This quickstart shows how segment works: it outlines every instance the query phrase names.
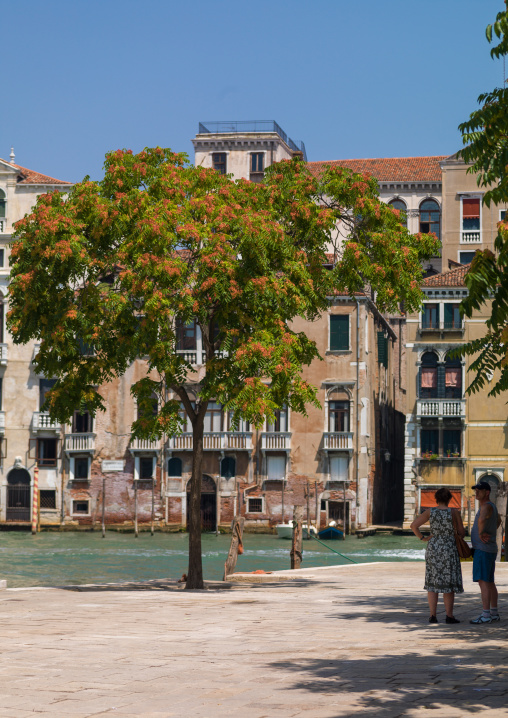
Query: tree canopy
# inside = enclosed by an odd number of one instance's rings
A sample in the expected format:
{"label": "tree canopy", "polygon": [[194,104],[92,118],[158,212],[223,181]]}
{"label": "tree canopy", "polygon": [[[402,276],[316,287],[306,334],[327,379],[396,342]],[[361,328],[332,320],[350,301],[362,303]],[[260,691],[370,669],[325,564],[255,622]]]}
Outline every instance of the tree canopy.
{"label": "tree canopy", "polygon": [[[498,232],[495,241],[495,253],[488,249],[477,251],[465,279],[469,292],[468,297],[461,303],[464,314],[469,317],[487,303],[492,302],[491,313],[486,323],[487,335],[463,346],[463,353],[474,356],[470,369],[475,374],[467,391],[478,392],[495,374],[496,379],[489,393],[494,396],[508,389],[508,217],[498,225]],[[478,186],[485,188],[483,203],[488,207],[492,204],[499,205],[508,204],[508,88],[502,87],[480,95],[478,99],[480,107],[471,114],[469,120],[459,125],[464,145],[459,155],[470,165],[468,171],[477,175]],[[498,12],[494,25],[487,26],[486,35],[489,44],[496,38],[500,41],[491,50],[491,57],[497,59],[508,54],[508,11]]]}
{"label": "tree canopy", "polygon": [[[204,418],[209,400],[219,401],[232,415],[234,424],[243,418],[258,426],[284,404],[303,414],[308,403],[316,403],[316,389],[301,378],[301,369],[319,355],[315,344],[302,333],[295,333],[290,326],[297,315],[313,321],[325,310],[334,292],[354,294],[369,285],[381,307],[394,310],[401,299],[409,309],[420,305],[421,260],[437,252],[437,239],[432,235],[411,235],[402,225],[397,211],[380,201],[375,179],[340,168],[327,168],[319,179],[312,176],[303,161],[296,159],[270,166],[262,183],[235,181],[210,169],[188,165],[184,155],[156,147],[137,154],[121,149],[106,155],[104,179],[96,183],[86,178],[65,196],[57,192],[41,196],[31,214],[17,223],[10,258],[12,273],[8,325],[15,342],[41,341],[35,364],[38,372],[58,380],[49,394],[49,412],[63,422],[80,406],[93,413],[104,408],[101,386],[120,374],[139,356],[146,362],[146,376],[131,387],[142,411],[132,427],[134,436],[155,438],[180,432],[182,403],[193,426],[193,470],[191,487],[189,588],[203,585],[200,570],[199,501]],[[178,347],[177,327],[196,321],[202,333],[205,369],[199,371]],[[158,413],[151,411],[154,392],[158,398]],[[338,241],[337,226],[341,226],[343,239]]]}

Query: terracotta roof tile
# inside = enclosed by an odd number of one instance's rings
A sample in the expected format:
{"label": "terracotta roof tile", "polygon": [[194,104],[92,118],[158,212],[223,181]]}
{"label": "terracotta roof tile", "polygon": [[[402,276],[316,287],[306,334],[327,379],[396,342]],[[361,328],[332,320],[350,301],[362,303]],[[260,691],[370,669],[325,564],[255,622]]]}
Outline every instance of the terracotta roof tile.
{"label": "terracotta roof tile", "polygon": [[464,278],[470,267],[470,263],[446,272],[429,277],[422,282],[421,287],[442,287],[465,286]]}
{"label": "terracotta roof tile", "polygon": [[319,176],[326,166],[348,168],[354,172],[370,174],[380,182],[441,182],[442,176],[440,165],[440,161],[444,160],[447,156],[432,156],[428,157],[387,158],[369,159],[356,159],[314,162],[306,163],[313,175]]}
{"label": "terracotta roof tile", "polygon": [[18,184],[31,184],[54,185],[63,185],[72,186],[72,183],[56,179],[51,177],[6,161],[7,160],[1,160],[20,171],[19,172]]}

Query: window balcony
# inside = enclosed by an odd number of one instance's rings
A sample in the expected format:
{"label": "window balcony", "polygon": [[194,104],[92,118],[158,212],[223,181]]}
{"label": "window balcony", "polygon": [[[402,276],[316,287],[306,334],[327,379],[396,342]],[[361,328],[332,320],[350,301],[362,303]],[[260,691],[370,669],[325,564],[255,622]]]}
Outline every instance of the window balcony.
{"label": "window balcony", "polygon": [[0,346],[0,365],[2,366],[6,366],[7,364],[8,352],[8,347],[6,343],[1,343]]}
{"label": "window balcony", "polygon": [[64,449],[67,454],[75,453],[84,454],[93,454],[95,451],[95,434],[91,433],[74,433],[72,434],[66,434],[65,437]]}
{"label": "window balcony", "polygon": [[55,420],[52,420],[48,412],[34,412],[32,420],[32,430],[35,434],[39,431],[52,431],[59,432],[61,429],[61,423]]}
{"label": "window balcony", "polygon": [[461,230],[460,243],[463,244],[477,244],[482,242],[481,234],[481,230]]}
{"label": "window balcony", "polygon": [[262,451],[291,451],[291,432],[263,432],[261,435],[261,447]]}
{"label": "window balcony", "polygon": [[195,365],[197,361],[197,351],[195,350],[177,350],[177,352],[176,353],[186,361],[193,365]]}
{"label": "window balcony", "polygon": [[131,437],[130,445],[129,446],[129,450],[132,454],[141,453],[154,453],[160,451],[160,440],[141,439],[136,437]]}
{"label": "window balcony", "polygon": [[325,432],[323,435],[323,449],[326,451],[344,450],[349,451],[353,451],[353,432]]}
{"label": "window balcony", "polygon": [[[214,451],[233,450],[240,451],[244,450],[249,451],[252,449],[252,432],[205,432],[203,438],[203,449],[206,451]],[[185,432],[177,436],[169,437],[167,447],[171,451],[192,451],[193,447],[193,434],[190,432]]]}
{"label": "window balcony", "polygon": [[0,436],[2,436],[5,432],[5,411],[0,411]]}
{"label": "window balcony", "polygon": [[7,219],[5,218],[0,218],[0,234],[2,233],[6,233],[7,231]]}
{"label": "window balcony", "polygon": [[417,401],[417,417],[426,417],[437,418],[441,417],[450,418],[458,418],[465,419],[466,415],[466,399],[421,399]]}

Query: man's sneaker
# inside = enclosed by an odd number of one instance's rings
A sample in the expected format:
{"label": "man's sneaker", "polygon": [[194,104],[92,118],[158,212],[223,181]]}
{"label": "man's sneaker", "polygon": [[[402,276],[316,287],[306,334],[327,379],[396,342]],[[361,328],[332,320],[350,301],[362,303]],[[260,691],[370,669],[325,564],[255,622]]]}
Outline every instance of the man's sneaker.
{"label": "man's sneaker", "polygon": [[490,617],[485,617],[481,614],[478,618],[470,620],[470,624],[488,624],[492,622],[494,620],[489,616]]}
{"label": "man's sneaker", "polygon": [[496,622],[500,621],[500,615],[498,614],[494,615],[491,615],[491,622]]}

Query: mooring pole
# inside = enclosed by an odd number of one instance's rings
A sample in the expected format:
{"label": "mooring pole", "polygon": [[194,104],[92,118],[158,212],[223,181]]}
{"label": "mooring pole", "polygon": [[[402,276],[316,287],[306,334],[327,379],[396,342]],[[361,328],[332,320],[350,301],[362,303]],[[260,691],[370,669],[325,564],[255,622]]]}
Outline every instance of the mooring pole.
{"label": "mooring pole", "polygon": [[302,559],[302,530],[303,506],[294,506],[293,523],[293,532],[291,554],[291,569],[299,569]]}
{"label": "mooring pole", "polygon": [[310,540],[311,536],[310,535],[310,490],[309,481],[307,480],[306,490],[307,496],[307,531],[306,540]]}
{"label": "mooring pole", "polygon": [[315,499],[316,511],[315,515],[316,527],[317,532],[319,533],[320,525],[320,518],[318,500],[318,494],[317,481],[314,482],[315,488]]}
{"label": "mooring pole", "polygon": [[135,538],[138,538],[138,495],[137,491],[138,487],[138,482],[136,478],[134,482],[135,505],[135,515],[134,526]]}
{"label": "mooring pole", "polygon": [[282,487],[281,491],[282,495],[282,519],[281,523],[284,524],[284,477],[282,480]]}
{"label": "mooring pole", "polygon": [[347,523],[346,522],[347,507],[346,500],[346,484],[344,480],[343,485],[343,519],[344,523],[343,528],[343,540],[345,540]]}
{"label": "mooring pole", "polygon": [[232,524],[232,535],[230,547],[225,564],[223,580],[225,581],[229,575],[233,573],[236,565],[238,554],[243,553],[243,542],[242,538],[245,519],[239,515],[234,517]]}
{"label": "mooring pole", "polygon": [[102,534],[102,538],[105,538],[106,533],[105,518],[105,489],[106,485],[105,480],[105,476],[103,473],[102,478],[102,518],[101,522]]}
{"label": "mooring pole", "polygon": [[154,504],[155,482],[155,478],[156,477],[152,478],[152,483],[151,504],[151,534],[153,537],[154,533]]}
{"label": "mooring pole", "polygon": [[34,468],[33,490],[32,509],[32,523],[31,532],[33,536],[37,533],[38,517],[39,492],[38,489],[38,468],[37,464]]}

